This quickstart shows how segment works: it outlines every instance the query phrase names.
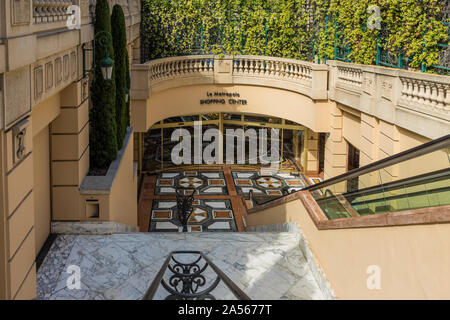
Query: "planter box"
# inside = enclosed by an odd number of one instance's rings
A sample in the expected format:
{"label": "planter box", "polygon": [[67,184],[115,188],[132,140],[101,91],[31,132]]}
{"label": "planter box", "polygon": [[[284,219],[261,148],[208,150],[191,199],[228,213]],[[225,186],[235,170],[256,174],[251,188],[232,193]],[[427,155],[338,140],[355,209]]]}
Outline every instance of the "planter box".
{"label": "planter box", "polygon": [[80,197],[79,201],[80,213],[80,221],[110,221],[137,227],[137,175],[136,165],[133,161],[133,128],[129,127],[125,136],[123,147],[119,151],[116,159],[111,163],[105,176],[86,176],[83,181],[80,187]]}

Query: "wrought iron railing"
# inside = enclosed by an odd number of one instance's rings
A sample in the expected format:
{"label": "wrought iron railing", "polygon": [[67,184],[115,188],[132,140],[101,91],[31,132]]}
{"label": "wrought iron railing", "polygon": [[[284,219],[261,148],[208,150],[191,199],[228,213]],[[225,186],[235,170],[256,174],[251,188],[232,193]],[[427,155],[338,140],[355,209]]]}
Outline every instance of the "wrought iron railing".
{"label": "wrought iron railing", "polygon": [[[242,290],[205,255],[199,251],[174,251],[169,254],[160,270],[147,291],[142,300],[153,300],[160,286],[166,291],[164,299],[167,300],[217,300],[213,293],[222,282],[238,300],[251,300]],[[174,255],[187,255],[195,258],[190,262],[183,262],[175,258]],[[207,272],[212,273],[211,269],[216,276],[214,280],[208,278]],[[168,272],[166,280],[164,276]]]}

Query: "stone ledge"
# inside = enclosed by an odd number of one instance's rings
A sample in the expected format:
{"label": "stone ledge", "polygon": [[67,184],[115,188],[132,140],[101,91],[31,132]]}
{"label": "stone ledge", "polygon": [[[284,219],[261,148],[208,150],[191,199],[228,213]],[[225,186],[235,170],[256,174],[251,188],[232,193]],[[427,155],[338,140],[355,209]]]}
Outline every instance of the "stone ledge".
{"label": "stone ledge", "polygon": [[286,222],[286,223],[263,225],[253,226],[247,227],[247,232],[287,232],[292,233],[296,235],[298,240],[300,249],[302,252],[315,279],[323,295],[326,300],[336,300],[336,295],[334,290],[318,260],[314,255],[310,247],[309,243],[300,227],[294,222]]}
{"label": "stone ledge", "polygon": [[102,194],[110,194],[115,178],[122,162],[123,157],[127,148],[128,144],[132,141],[133,127],[128,127],[126,135],[125,135],[123,147],[118,151],[117,158],[111,163],[105,176],[86,176],[80,186],[80,194],[84,195],[95,194],[95,195]]}
{"label": "stone ledge", "polygon": [[105,235],[117,233],[123,233],[138,232],[139,228],[134,226],[113,222],[51,222],[51,233],[56,234],[88,235]]}

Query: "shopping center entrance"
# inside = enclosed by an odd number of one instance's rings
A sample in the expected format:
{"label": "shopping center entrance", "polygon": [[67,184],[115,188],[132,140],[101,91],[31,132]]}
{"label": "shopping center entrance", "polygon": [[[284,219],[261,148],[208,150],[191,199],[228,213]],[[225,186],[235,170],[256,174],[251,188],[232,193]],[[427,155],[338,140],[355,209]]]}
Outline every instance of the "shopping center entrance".
{"label": "shopping center entrance", "polygon": [[[319,165],[319,150],[324,147],[320,135],[297,123],[284,119],[251,114],[212,113],[169,118],[153,125],[147,133],[138,135],[139,167],[142,179],[139,201],[139,224],[141,231],[163,232],[180,231],[180,224],[177,215],[177,192],[181,189],[195,189],[194,210],[188,221],[188,232],[221,231],[244,231],[245,225],[246,205],[251,201],[259,204],[301,189],[320,180]],[[178,155],[182,139],[188,139],[185,143],[186,148],[182,157],[183,161],[174,160],[174,154]],[[205,154],[211,154],[216,161],[210,164],[206,163]],[[277,171],[273,172],[266,170],[275,163]],[[215,149],[211,151],[212,143],[217,143]],[[272,146],[277,146],[276,153]],[[219,133],[211,136],[211,132]]]}

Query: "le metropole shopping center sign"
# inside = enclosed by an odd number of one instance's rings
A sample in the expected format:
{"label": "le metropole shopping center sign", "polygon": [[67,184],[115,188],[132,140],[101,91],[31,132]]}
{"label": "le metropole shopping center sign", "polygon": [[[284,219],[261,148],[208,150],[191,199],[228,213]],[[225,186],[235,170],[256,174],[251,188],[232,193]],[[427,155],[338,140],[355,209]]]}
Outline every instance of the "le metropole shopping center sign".
{"label": "le metropole shopping center sign", "polygon": [[225,104],[234,105],[247,105],[247,101],[246,99],[242,99],[240,98],[240,94],[236,92],[231,93],[227,92],[206,92],[206,99],[201,99],[200,102],[201,105],[218,104],[227,105]]}

